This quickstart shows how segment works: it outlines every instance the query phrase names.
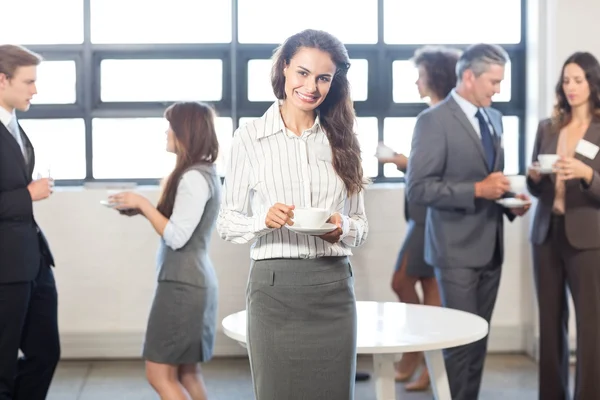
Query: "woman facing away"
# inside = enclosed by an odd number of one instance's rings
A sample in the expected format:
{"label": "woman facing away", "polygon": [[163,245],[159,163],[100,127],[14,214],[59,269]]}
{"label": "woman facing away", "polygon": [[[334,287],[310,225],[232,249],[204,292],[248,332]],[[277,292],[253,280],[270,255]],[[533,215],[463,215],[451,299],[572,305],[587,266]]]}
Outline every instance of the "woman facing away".
{"label": "woman facing away", "polygon": [[[539,400],[570,399],[569,386],[569,345],[568,336],[569,314],[567,285],[572,298],[576,315],[576,357],[575,400],[597,399],[600,393],[600,342],[598,338],[600,319],[600,159],[598,152],[600,145],[600,63],[591,53],[577,51],[564,62],[556,88],[556,103],[552,117],[539,123],[532,158],[533,164],[528,170],[527,185],[530,193],[538,199],[531,231],[534,273],[539,311],[538,315],[540,329]],[[558,158],[551,170],[544,170],[537,162],[540,155]]]}
{"label": "woman facing away", "polygon": [[136,193],[124,192],[111,196],[110,200],[122,214],[131,215],[141,214],[146,217],[161,238],[157,257],[158,283],[149,317],[143,352],[146,363],[147,379],[162,399],[175,400],[207,400],[207,395],[201,374],[199,363],[211,360],[214,345],[218,296],[218,282],[209,254],[210,241],[221,201],[220,194],[221,183],[214,166],[218,153],[218,144],[214,124],[214,111],[207,105],[196,102],[179,102],[166,109],[165,116],[169,123],[166,150],[176,155],[176,166],[166,181],[157,207],[153,206],[148,199]]}
{"label": "woman facing away", "polygon": [[[363,201],[363,179],[359,145],[353,128],[355,120],[347,74],[350,65],[346,49],[338,39],[323,31],[305,30],[288,38],[275,52],[271,79],[274,92],[278,99],[262,117],[239,128],[235,134],[225,180],[223,200],[217,224],[221,237],[234,243],[251,243],[251,268],[247,289],[247,340],[255,395],[257,400],[331,399],[353,399],[356,362],[356,308],[350,259],[351,248],[362,245],[367,237],[368,228]],[[330,213],[329,222],[336,225],[335,230],[318,236],[294,233],[294,208],[324,208]]]}
{"label": "woman facing away", "polygon": [[[407,233],[399,254],[392,280],[392,288],[401,302],[419,304],[420,300],[415,288],[417,282],[421,283],[423,294],[423,303],[427,305],[441,306],[440,295],[433,268],[424,261],[425,227],[427,208],[416,204],[409,204],[405,196],[405,218],[408,223]],[[429,105],[433,106],[445,99],[456,85],[456,76],[455,67],[461,52],[452,49],[433,47],[424,47],[416,51],[413,61],[418,70],[418,77],[416,84],[421,98],[429,98]],[[396,380],[404,382],[410,379],[423,359],[423,353],[405,353],[396,367]],[[405,389],[409,391],[418,391],[428,389],[430,380],[427,368],[424,366],[418,379],[406,385]],[[396,154],[390,158],[379,158],[382,163],[394,163],[398,169],[406,173],[408,158],[402,154]]]}

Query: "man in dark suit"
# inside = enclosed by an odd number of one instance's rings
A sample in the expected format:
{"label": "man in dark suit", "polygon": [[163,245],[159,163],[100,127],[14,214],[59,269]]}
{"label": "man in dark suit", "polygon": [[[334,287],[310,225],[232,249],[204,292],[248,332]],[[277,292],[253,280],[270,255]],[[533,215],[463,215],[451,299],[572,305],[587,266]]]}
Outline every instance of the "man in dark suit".
{"label": "man in dark suit", "polygon": [[[441,294],[443,306],[479,315],[490,323],[499,287],[503,257],[503,214],[512,220],[518,215],[523,215],[529,206],[525,204],[516,208],[504,208],[495,201],[504,196],[512,196],[528,201],[527,196],[511,194],[510,182],[504,175],[504,153],[502,143],[502,115],[491,107],[492,97],[500,91],[500,84],[504,77],[504,69],[510,58],[501,47],[479,43],[464,51],[457,64],[457,86],[444,101],[422,113],[416,123],[409,161],[407,187],[409,201],[428,206],[425,246],[425,261],[434,267]],[[487,347],[487,337],[475,343],[443,351],[453,400],[472,400],[478,398]]]}
{"label": "man in dark suit", "polygon": [[[34,150],[26,134],[19,126],[15,112],[28,110],[32,97],[36,94],[36,71],[42,57],[19,46],[1,45],[0,50],[0,400],[45,400],[60,354],[60,349],[57,318],[57,293],[52,268],[54,260],[44,235],[34,219],[32,202],[48,198],[52,192],[52,179],[46,178],[31,181],[35,160]],[[23,355],[18,359],[20,349]]]}

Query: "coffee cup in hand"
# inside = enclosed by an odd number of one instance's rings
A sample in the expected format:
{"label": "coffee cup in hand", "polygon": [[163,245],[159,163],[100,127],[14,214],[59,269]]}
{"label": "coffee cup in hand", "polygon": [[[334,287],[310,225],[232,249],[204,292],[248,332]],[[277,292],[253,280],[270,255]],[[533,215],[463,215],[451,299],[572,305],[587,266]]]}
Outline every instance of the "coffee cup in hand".
{"label": "coffee cup in hand", "polygon": [[539,154],[538,156],[538,160],[540,167],[541,171],[550,171],[553,169],[554,165],[558,160],[559,159],[559,155],[555,154]]}
{"label": "coffee cup in hand", "polygon": [[325,224],[328,219],[330,215],[329,210],[322,208],[295,208],[293,212],[294,214],[293,220],[295,226],[306,228],[319,228]]}
{"label": "coffee cup in hand", "polygon": [[382,143],[380,143],[377,148],[376,155],[377,159],[389,159],[394,157],[396,153],[395,152],[395,151]]}

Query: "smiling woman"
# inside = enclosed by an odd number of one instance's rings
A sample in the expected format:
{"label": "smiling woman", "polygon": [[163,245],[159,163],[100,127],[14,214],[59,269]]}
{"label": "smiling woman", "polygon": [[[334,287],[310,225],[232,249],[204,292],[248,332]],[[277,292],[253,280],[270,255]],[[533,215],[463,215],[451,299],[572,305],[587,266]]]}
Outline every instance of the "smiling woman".
{"label": "smiling woman", "polygon": [[[324,31],[306,30],[290,37],[275,52],[271,77],[273,92],[278,99],[262,117],[242,125],[235,133],[225,179],[224,196],[217,224],[221,237],[234,243],[254,242],[251,252],[252,264],[247,292],[248,344],[256,400],[295,398],[299,392],[306,398],[321,398],[325,392],[332,399],[353,399],[356,356],[356,313],[352,271],[348,258],[352,248],[364,244],[368,230],[363,199],[363,179],[358,140],[354,130],[355,119],[347,75],[349,61],[346,49],[338,39]],[[304,207],[304,214],[315,214],[324,209],[328,223],[321,226],[307,226],[306,218],[293,224],[294,211]],[[252,198],[249,210],[247,198]]]}

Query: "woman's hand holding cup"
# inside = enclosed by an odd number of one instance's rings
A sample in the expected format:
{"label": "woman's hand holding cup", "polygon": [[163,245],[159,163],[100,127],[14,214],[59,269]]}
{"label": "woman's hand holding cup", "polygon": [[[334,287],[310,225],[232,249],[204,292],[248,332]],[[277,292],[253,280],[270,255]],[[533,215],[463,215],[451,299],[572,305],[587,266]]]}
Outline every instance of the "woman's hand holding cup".
{"label": "woman's hand holding cup", "polygon": [[278,229],[285,225],[293,225],[292,219],[294,215],[293,211],[295,207],[294,205],[287,205],[279,203],[275,203],[269,210],[265,219],[265,223],[268,228]]}

